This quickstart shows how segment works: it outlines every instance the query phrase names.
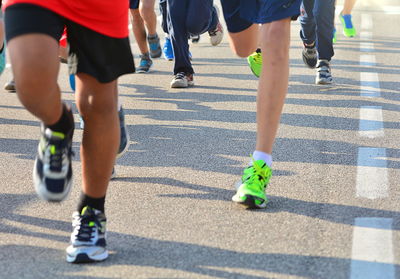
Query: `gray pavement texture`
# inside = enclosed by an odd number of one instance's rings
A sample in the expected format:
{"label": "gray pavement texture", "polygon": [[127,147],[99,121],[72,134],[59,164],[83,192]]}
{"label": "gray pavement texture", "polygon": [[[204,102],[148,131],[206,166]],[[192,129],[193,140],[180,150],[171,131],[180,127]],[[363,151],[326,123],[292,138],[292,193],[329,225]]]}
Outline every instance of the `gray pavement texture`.
{"label": "gray pavement texture", "polygon": [[[207,34],[203,35],[199,44],[191,45],[196,86],[189,89],[170,89],[173,63],[156,58],[152,73],[127,75],[120,79],[119,89],[125,112],[131,143],[129,150],[116,164],[117,178],[110,183],[106,205],[110,258],[105,262],[86,265],[73,265],[65,263],[65,252],[71,230],[70,219],[80,193],[80,161],[78,151],[82,133],[78,128],[74,140],[75,157],[74,161],[75,185],[69,198],[61,204],[49,204],[38,199],[33,188],[31,175],[39,134],[39,122],[22,107],[15,93],[0,91],[0,278],[94,278],[98,279],[121,278],[167,279],[172,278],[314,278],[350,278],[354,219],[358,217],[380,217],[393,219],[393,249],[396,278],[400,278],[400,217],[399,212],[400,151],[399,147],[400,91],[400,14],[398,1],[379,1],[363,0],[354,9],[354,23],[359,27],[363,13],[373,18],[372,39],[377,66],[372,69],[379,75],[381,97],[373,99],[360,96],[360,73],[372,70],[360,64],[360,37],[350,39],[343,36],[338,22],[338,37],[332,67],[335,86],[314,86],[315,71],[305,67],[301,59],[301,42],[298,36],[299,23],[293,22],[292,31],[289,90],[274,151],[274,176],[268,189],[270,203],[266,209],[257,211],[246,210],[232,203],[233,187],[254,148],[255,138],[255,108],[257,80],[251,73],[244,59],[237,58],[230,51],[227,38],[217,47],[210,46]],[[389,197],[372,200],[355,197],[358,147],[386,147],[389,191]],[[360,106],[382,106],[385,134],[384,138],[366,139],[358,137]],[[64,99],[74,106],[74,96],[68,85],[66,65],[61,65],[59,81]],[[1,86],[12,77],[10,68],[0,78]],[[137,45],[131,40],[137,63]]]}

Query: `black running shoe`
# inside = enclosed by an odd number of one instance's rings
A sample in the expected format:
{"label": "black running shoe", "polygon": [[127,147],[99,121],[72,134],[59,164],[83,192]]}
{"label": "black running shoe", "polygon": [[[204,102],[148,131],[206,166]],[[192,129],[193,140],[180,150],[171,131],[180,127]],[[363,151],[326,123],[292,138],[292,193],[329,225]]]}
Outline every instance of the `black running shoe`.
{"label": "black running shoe", "polygon": [[73,154],[72,149],[72,144],[73,128],[68,135],[62,133],[53,131],[43,125],[41,127],[41,137],[38,148],[38,154],[36,158],[33,173],[33,178],[36,191],[39,197],[47,201],[59,202],[65,199],[69,194],[72,184],[72,175],[71,158]]}
{"label": "black running shoe", "polygon": [[309,67],[310,68],[315,68],[318,60],[317,50],[316,49],[315,44],[311,47],[304,45],[302,53],[303,63],[304,61],[305,65]]}
{"label": "black running shoe", "polygon": [[85,263],[103,261],[108,257],[108,252],[106,248],[106,241],[105,237],[106,229],[106,216],[100,211],[87,206],[83,208],[82,213],[76,212],[72,214],[73,219],[72,223],[73,229],[70,240],[71,244],[66,250],[66,261],[72,263]]}

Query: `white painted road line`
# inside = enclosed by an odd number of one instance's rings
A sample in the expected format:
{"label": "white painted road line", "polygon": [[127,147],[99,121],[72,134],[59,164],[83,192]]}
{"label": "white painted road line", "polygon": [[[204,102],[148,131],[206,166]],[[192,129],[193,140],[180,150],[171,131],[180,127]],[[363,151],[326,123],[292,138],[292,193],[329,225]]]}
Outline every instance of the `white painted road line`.
{"label": "white painted road line", "polygon": [[366,30],[371,30],[373,26],[372,16],[369,14],[361,14],[361,23],[360,25],[361,29]]}
{"label": "white painted road line", "polygon": [[360,109],[359,131],[359,135],[362,137],[373,138],[382,137],[384,136],[383,121],[382,111],[382,107],[378,106],[362,106]]}
{"label": "white painted road line", "polygon": [[356,186],[356,196],[359,197],[371,199],[375,199],[388,197],[388,174],[387,169],[386,148],[379,148],[359,147],[358,150],[357,171]]}
{"label": "white painted road line", "polygon": [[360,56],[360,66],[372,67],[376,65],[376,60],[375,55],[363,54],[361,55]]}
{"label": "white painted road line", "polygon": [[355,221],[353,235],[352,253],[351,272],[350,279],[395,279],[395,272],[393,250],[392,227],[392,219],[388,218],[356,218]]}
{"label": "white painted road line", "polygon": [[379,97],[381,96],[380,91],[380,87],[378,74],[377,73],[365,72],[361,72],[360,75],[360,95],[363,97]]}

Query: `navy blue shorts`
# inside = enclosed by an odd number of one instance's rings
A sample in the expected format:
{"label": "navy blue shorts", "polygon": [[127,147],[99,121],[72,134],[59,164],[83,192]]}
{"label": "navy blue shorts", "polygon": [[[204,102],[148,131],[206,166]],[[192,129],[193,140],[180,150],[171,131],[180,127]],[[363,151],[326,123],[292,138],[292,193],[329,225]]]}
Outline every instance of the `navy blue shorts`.
{"label": "navy blue shorts", "polygon": [[296,20],[300,13],[300,8],[301,0],[221,0],[225,20],[229,32],[234,33],[242,31],[254,24],[261,24],[268,23],[286,18],[292,18],[292,20]]}
{"label": "navy blue shorts", "polygon": [[129,0],[129,8],[132,9],[138,9],[139,5],[139,1],[141,0]]}

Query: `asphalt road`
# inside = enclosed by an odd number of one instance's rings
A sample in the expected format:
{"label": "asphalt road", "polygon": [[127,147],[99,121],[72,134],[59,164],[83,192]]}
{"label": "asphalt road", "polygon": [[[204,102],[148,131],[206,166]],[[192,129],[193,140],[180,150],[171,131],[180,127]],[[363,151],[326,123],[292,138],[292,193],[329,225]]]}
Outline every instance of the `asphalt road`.
{"label": "asphalt road", "polygon": [[[121,77],[119,89],[125,111],[131,143],[129,150],[116,164],[117,178],[110,183],[106,206],[108,221],[108,242],[111,255],[103,264],[73,265],[65,263],[65,252],[71,230],[70,219],[80,193],[80,160],[78,154],[74,160],[75,185],[69,198],[61,204],[49,204],[38,199],[33,188],[31,175],[39,134],[39,122],[21,107],[16,94],[0,91],[0,278],[149,278],[153,279],[182,278],[286,278],[340,278],[387,279],[400,278],[400,146],[400,3],[396,0],[376,1],[360,0],[354,11],[354,22],[359,32],[357,38],[345,38],[337,21],[338,39],[332,64],[334,86],[314,86],[315,70],[306,68],[302,61],[298,22],[292,24],[291,67],[289,90],[274,151],[274,175],[267,191],[271,201],[265,210],[249,211],[231,202],[235,184],[254,149],[255,137],[255,105],[257,81],[248,68],[245,60],[235,57],[230,51],[227,38],[217,48],[209,45],[207,33],[201,37],[200,43],[191,46],[196,86],[189,89],[170,89],[173,63],[162,59],[155,60],[152,73],[134,74]],[[64,99],[73,104],[74,96],[67,82],[67,68],[62,64],[59,80]],[[77,128],[73,146],[77,155],[82,132]],[[1,86],[11,78],[11,69],[7,69],[0,78]],[[136,44],[132,41],[134,53],[139,53]]]}

